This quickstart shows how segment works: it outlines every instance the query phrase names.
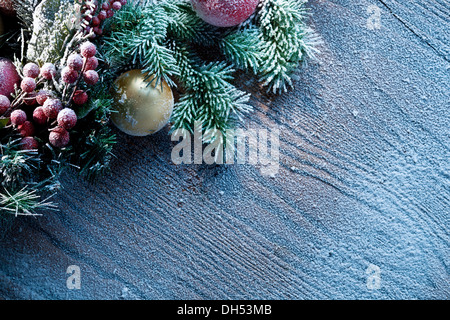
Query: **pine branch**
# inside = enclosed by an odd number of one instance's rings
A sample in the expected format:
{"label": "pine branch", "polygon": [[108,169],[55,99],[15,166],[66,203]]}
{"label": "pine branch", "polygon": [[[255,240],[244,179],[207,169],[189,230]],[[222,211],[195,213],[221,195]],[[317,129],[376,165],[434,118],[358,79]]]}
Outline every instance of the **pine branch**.
{"label": "pine branch", "polygon": [[242,30],[237,30],[229,34],[222,39],[221,38],[220,46],[227,59],[233,63],[235,67],[244,70],[248,70],[257,73],[262,63],[264,57],[262,53],[262,49],[265,45],[261,38],[261,32],[256,26],[252,25]]}
{"label": "pine branch", "polygon": [[171,77],[179,75],[179,71],[172,53],[165,45],[169,17],[166,15],[166,11],[160,6],[143,7],[137,6],[128,6],[116,14],[114,21],[113,30],[110,36],[105,39],[104,51],[112,67],[119,69],[123,66],[131,64],[141,66],[144,73],[147,73],[149,77],[153,75],[157,86],[163,78],[171,87],[176,86]]}
{"label": "pine branch", "polygon": [[292,86],[292,75],[297,69],[300,64],[307,58],[313,57],[316,51],[315,46],[317,38],[314,33],[305,23],[305,19],[307,15],[307,11],[305,7],[306,0],[264,0],[262,7],[257,16],[257,22],[262,34],[262,38],[265,43],[262,47],[264,51],[262,60],[264,61],[259,72],[260,81],[272,91],[275,93],[283,91],[287,91],[288,87]]}
{"label": "pine branch", "polygon": [[[2,177],[0,188],[0,214],[7,213],[18,215],[38,215],[37,211],[41,209],[51,209],[55,206],[47,200],[57,191],[59,172],[54,171],[44,166],[41,154],[36,150],[20,150],[19,139],[9,139],[8,143],[1,144],[1,150],[2,160],[0,166],[0,170]],[[44,194],[49,195],[44,199]]]}
{"label": "pine branch", "polygon": [[217,45],[219,39],[222,33],[218,28],[204,22],[195,12],[189,2],[176,0],[169,0],[162,5],[162,6],[166,12],[168,19],[168,33],[171,39],[183,42],[193,43],[205,46],[212,46]]}
{"label": "pine branch", "polygon": [[193,130],[195,122],[201,122],[204,132],[204,143],[211,142],[218,133],[225,135],[227,129],[233,127],[234,121],[244,113],[250,111],[251,107],[247,103],[249,99],[249,95],[239,90],[229,82],[233,79],[234,70],[224,62],[215,62],[205,63],[197,56],[190,51],[188,47],[180,45],[175,45],[174,49],[179,67],[182,71],[180,75],[180,81],[187,92],[176,106],[172,118],[174,129],[183,128]]}
{"label": "pine branch", "polygon": [[4,189],[0,194],[0,213],[7,213],[15,215],[16,217],[20,215],[29,216],[37,216],[42,214],[36,212],[44,210],[56,209],[56,205],[47,198],[42,200],[36,189],[30,189],[25,187],[14,193]]}

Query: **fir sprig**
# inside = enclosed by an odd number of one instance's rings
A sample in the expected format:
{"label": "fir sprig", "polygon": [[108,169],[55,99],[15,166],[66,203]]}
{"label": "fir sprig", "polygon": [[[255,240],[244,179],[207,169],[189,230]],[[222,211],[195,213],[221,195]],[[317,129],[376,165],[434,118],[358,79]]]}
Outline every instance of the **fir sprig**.
{"label": "fir sprig", "polygon": [[56,206],[47,199],[53,196],[58,189],[58,185],[59,172],[55,171],[55,163],[48,167],[44,166],[44,155],[35,150],[21,150],[20,145],[20,139],[16,139],[5,137],[3,138],[9,140],[5,143],[0,145],[1,155],[1,159],[0,170],[2,178],[0,186],[0,215],[13,213],[15,215],[37,215],[36,210],[41,209],[52,209]]}

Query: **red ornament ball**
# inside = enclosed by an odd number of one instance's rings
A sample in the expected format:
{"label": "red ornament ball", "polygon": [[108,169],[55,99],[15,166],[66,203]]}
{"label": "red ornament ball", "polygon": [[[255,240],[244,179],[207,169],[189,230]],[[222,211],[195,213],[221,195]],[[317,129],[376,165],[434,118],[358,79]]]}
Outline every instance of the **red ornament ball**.
{"label": "red ornament ball", "polygon": [[26,114],[23,110],[17,109],[12,112],[10,116],[10,120],[12,124],[18,126],[23,124],[27,120],[27,116]]}
{"label": "red ornament ball", "polygon": [[15,85],[19,85],[20,81],[20,77],[13,63],[8,59],[4,58],[0,58],[0,94],[5,96],[10,97],[12,93],[14,93],[15,89]]}
{"label": "red ornament ball", "polygon": [[255,11],[260,1],[261,0],[224,0],[220,1],[216,0],[191,0],[192,5],[199,17],[209,24],[219,27],[231,27],[239,25],[250,17]]}
{"label": "red ornament ball", "polygon": [[57,120],[58,126],[68,130],[72,129],[76,124],[77,122],[77,116],[74,110],[69,108],[65,108],[58,113]]}
{"label": "red ornament ball", "polygon": [[64,147],[69,143],[70,139],[69,132],[65,129],[61,127],[57,127],[51,131],[49,135],[49,143],[55,147],[60,148]]}
{"label": "red ornament ball", "polygon": [[30,136],[27,136],[22,139],[20,143],[21,145],[21,149],[24,150],[33,150],[38,148],[39,146],[39,144],[35,138]]}
{"label": "red ornament ball", "polygon": [[24,137],[32,136],[34,133],[34,127],[33,123],[29,121],[25,121],[25,122],[17,127],[18,130],[21,136]]}
{"label": "red ornament ball", "polygon": [[51,119],[55,119],[56,118],[58,114],[63,108],[61,101],[57,99],[50,99],[50,98],[46,100],[43,106],[43,110],[46,116]]}
{"label": "red ornament ball", "polygon": [[37,107],[33,112],[33,120],[36,124],[41,125],[43,125],[47,123],[48,118],[45,114],[44,109],[43,107]]}

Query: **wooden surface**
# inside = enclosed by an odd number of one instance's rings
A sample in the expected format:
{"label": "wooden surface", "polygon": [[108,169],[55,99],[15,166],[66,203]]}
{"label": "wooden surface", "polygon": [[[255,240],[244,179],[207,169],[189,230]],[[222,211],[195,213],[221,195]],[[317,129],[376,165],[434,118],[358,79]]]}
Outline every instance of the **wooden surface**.
{"label": "wooden surface", "polygon": [[[19,219],[12,230],[0,243],[0,297],[7,299],[449,299],[449,224],[450,220],[449,141],[450,4],[447,0],[386,1],[314,0],[309,3],[313,16],[311,22],[323,39],[320,60],[299,71],[294,90],[277,97],[265,95],[251,78],[241,79],[243,86],[254,94],[251,101],[256,110],[245,119],[244,128],[280,129],[280,171],[275,177],[265,177],[255,165],[210,166],[204,165],[174,165],[169,157],[174,144],[165,131],[149,138],[132,138],[121,135],[111,175],[93,186],[68,174],[62,181],[64,187],[57,200],[62,212],[49,212],[37,219]],[[81,289],[69,290],[66,285],[69,265],[80,266]],[[367,28],[371,4],[380,9],[380,30]],[[379,271],[379,287],[371,285],[374,274],[367,271]]]}

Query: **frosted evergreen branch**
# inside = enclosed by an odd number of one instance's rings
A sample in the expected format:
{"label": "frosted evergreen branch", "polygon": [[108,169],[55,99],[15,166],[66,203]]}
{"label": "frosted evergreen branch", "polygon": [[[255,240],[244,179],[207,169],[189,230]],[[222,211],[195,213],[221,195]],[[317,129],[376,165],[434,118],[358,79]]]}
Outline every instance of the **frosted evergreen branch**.
{"label": "frosted evergreen branch", "polygon": [[56,209],[56,205],[52,202],[48,201],[50,198],[42,199],[41,201],[41,196],[37,192],[37,190],[25,187],[14,193],[4,189],[4,193],[0,193],[0,212],[4,212],[12,214],[16,216],[22,215],[27,216],[37,216],[42,215],[36,212],[39,210],[52,210]]}

